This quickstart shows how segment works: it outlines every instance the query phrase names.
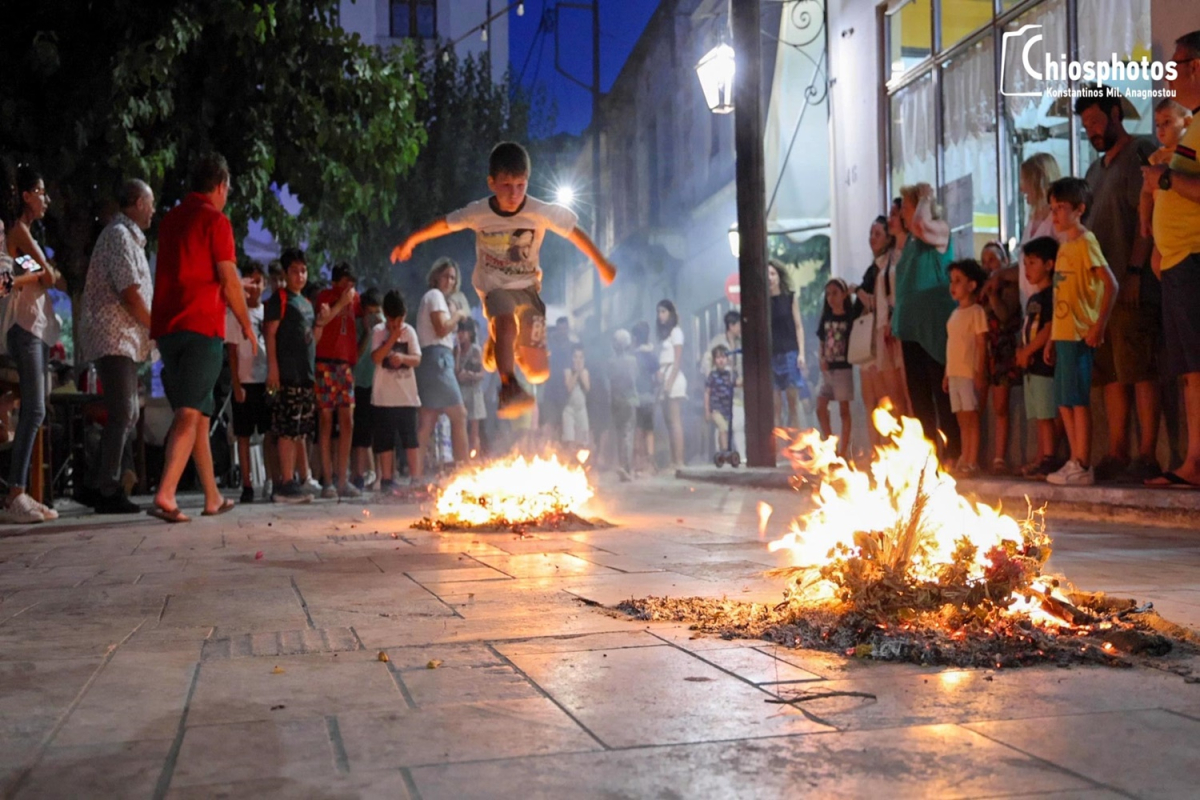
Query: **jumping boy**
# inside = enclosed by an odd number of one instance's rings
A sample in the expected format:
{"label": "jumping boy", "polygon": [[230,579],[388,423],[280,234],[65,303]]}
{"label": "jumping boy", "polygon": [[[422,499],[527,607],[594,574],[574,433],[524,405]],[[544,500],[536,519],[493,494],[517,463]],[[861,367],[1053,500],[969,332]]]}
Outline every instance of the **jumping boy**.
{"label": "jumping boy", "polygon": [[564,206],[547,203],[526,195],[532,165],[526,150],[515,142],[502,142],[492,150],[489,160],[488,186],[493,196],[476,201],[412,234],[392,251],[391,262],[408,261],[417,245],[463,229],[476,231],[476,262],[472,283],[483,300],[490,335],[484,351],[484,367],[499,372],[501,381],[497,414],[502,419],[515,419],[531,408],[535,400],[516,381],[515,366],[520,366],[530,384],[542,384],[550,374],[545,339],[545,306],[539,295],[542,272],[539,265],[539,249],[547,229],[565,237],[593,261],[605,286],[612,283],[617,271],[577,223],[578,215]]}
{"label": "jumping boy", "polygon": [[1105,329],[1116,301],[1117,283],[1096,238],[1082,223],[1082,218],[1092,200],[1090,188],[1085,180],[1069,177],[1053,182],[1048,192],[1053,223],[1060,242],[1055,262],[1053,300],[1055,309],[1050,338],[1044,350],[1045,361],[1054,365],[1055,400],[1062,417],[1070,446],[1070,459],[1063,467],[1047,476],[1047,482],[1058,485],[1091,485],[1096,481],[1090,462],[1092,427],[1089,405],[1094,351],[1103,342]]}

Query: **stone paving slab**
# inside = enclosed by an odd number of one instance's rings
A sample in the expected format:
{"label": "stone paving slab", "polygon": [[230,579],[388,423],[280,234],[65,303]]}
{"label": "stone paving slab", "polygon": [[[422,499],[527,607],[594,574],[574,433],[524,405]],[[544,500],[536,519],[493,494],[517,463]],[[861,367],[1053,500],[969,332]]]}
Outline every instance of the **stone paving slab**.
{"label": "stone paving slab", "polygon": [[[423,797],[864,796],[1170,797],[1196,769],[1184,748],[1200,724],[1200,687],[1164,670],[942,670],[874,662],[701,635],[680,623],[644,623],[587,606],[651,594],[694,594],[769,602],[781,599],[783,585],[760,574],[786,556],[765,551],[806,501],[796,493],[709,487],[660,478],[619,487],[601,475],[598,509],[615,528],[533,536],[412,531],[417,505],[315,503],[299,509],[257,505],[186,526],[165,526],[141,516],[93,525],[79,518],[0,535],[0,795],[22,797]],[[1083,587],[1130,592],[1187,623],[1200,608],[1200,535],[1190,530],[1052,520],[1055,568]],[[1111,741],[1144,742],[1161,754],[1146,761],[1161,779],[1113,774],[1123,753],[1105,751]],[[874,692],[876,699],[832,698],[803,704],[815,719],[766,700],[798,691],[837,688]],[[775,507],[764,536],[758,533],[758,502]],[[1034,747],[1026,734],[1033,728],[1049,732]],[[1200,658],[1172,661],[1200,673]]]}
{"label": "stone paving slab", "polygon": [[424,800],[495,797],[558,798],[666,797],[747,798],[804,796],[838,798],[884,797],[893,798],[956,798],[1006,796],[1019,792],[1048,792],[1065,789],[1096,790],[1095,784],[955,725],[836,735],[811,735],[617,751],[412,769],[414,781]]}
{"label": "stone paving slab", "polygon": [[1200,773],[1200,721],[1158,710],[1077,715],[1012,722],[971,723],[967,728],[1020,751],[1031,754],[1077,774],[1086,774],[1107,785],[1139,797],[1195,797]]}

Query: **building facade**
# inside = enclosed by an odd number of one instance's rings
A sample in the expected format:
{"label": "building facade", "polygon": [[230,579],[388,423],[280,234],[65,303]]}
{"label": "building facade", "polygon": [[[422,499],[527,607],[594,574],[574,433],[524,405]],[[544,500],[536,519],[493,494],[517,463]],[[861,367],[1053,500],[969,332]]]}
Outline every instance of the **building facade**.
{"label": "building facade", "polygon": [[472,55],[478,58],[486,54],[490,57],[493,79],[499,84],[504,78],[510,62],[508,16],[502,13],[483,28],[485,22],[508,5],[507,0],[341,0],[340,21],[343,28],[361,36],[364,42],[389,48],[411,38],[429,43],[461,40],[454,49],[460,58]]}

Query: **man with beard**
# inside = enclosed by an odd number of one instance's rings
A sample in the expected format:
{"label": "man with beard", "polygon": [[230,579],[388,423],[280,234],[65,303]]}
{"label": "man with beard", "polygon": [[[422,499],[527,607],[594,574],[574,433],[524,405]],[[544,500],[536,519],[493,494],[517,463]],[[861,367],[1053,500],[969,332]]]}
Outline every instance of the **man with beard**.
{"label": "man with beard", "polygon": [[[1155,456],[1160,410],[1157,356],[1160,344],[1161,290],[1149,267],[1153,241],[1141,235],[1138,212],[1142,183],[1141,168],[1156,147],[1150,139],[1131,136],[1125,129],[1121,97],[1107,89],[1103,97],[1078,97],[1074,108],[1093,148],[1101,155],[1087,170],[1086,179],[1094,197],[1083,223],[1094,233],[1119,285],[1118,298],[1104,340],[1096,352],[1093,385],[1102,388],[1108,428],[1108,452],[1095,466],[1097,481],[1123,479],[1140,482],[1161,473]],[[1131,463],[1128,432],[1131,388],[1135,401],[1139,430],[1138,455]]]}

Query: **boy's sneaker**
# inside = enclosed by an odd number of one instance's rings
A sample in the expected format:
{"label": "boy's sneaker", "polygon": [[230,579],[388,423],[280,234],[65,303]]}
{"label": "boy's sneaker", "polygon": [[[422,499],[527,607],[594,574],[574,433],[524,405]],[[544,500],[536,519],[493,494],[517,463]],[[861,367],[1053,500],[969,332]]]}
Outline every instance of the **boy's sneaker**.
{"label": "boy's sneaker", "polygon": [[54,509],[39,502],[35,501],[38,510],[42,513],[44,521],[48,521],[57,520],[59,517],[59,513]]}
{"label": "boy's sneaker", "polygon": [[1135,458],[1121,475],[1121,480],[1137,484],[1141,484],[1148,480],[1156,478],[1162,475],[1162,469],[1155,459],[1140,457]]}
{"label": "boy's sneaker", "polygon": [[1109,456],[1105,456],[1096,463],[1093,469],[1096,480],[1102,482],[1109,482],[1118,480],[1129,466],[1129,461]]}
{"label": "boy's sneaker", "polygon": [[305,481],[299,483],[300,490],[306,495],[312,497],[319,496],[322,490],[321,484],[313,478],[309,478]]}
{"label": "boy's sneaker", "polygon": [[1064,466],[1046,477],[1047,482],[1056,485],[1091,485],[1095,483],[1095,474],[1092,468],[1084,468],[1077,460],[1069,460]]}
{"label": "boy's sneaker", "polygon": [[272,494],[272,501],[277,503],[296,504],[308,503],[311,502],[311,496],[304,492],[299,484],[294,481],[290,481],[276,488]]}
{"label": "boy's sneaker", "polygon": [[320,497],[323,499],[338,499],[338,488],[332,484],[328,484],[323,487],[320,492]]}
{"label": "boy's sneaker", "polygon": [[254,502],[255,496],[255,492],[252,486],[244,486],[240,496],[240,504],[250,504]]}
{"label": "boy's sneaker", "polygon": [[45,522],[45,518],[41,511],[37,502],[27,493],[21,493],[11,500],[4,512],[3,517],[6,522],[18,524],[29,524]]}
{"label": "boy's sneaker", "polygon": [[526,392],[515,379],[501,385],[499,390],[497,416],[501,419],[513,420],[519,417],[533,408],[535,401],[533,397]]}
{"label": "boy's sneaker", "polygon": [[337,490],[338,497],[345,499],[352,499],[361,497],[362,493],[360,489],[350,482],[345,484]]}

